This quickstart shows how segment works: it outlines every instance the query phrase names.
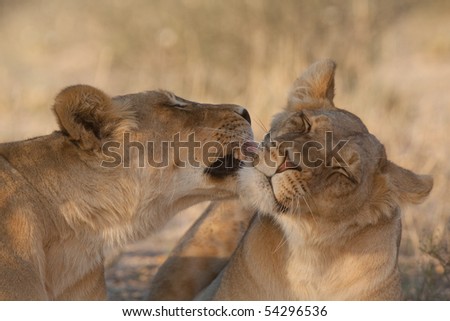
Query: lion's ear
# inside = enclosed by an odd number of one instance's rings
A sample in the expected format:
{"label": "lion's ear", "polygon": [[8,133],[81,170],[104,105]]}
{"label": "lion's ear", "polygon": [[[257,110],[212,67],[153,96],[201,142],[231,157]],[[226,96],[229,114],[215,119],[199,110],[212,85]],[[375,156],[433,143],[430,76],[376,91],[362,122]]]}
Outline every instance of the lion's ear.
{"label": "lion's ear", "polygon": [[133,114],[125,108],[114,103],[110,97],[101,91],[93,87],[86,85],[76,85],[63,89],[57,96],[53,107],[61,130],[66,134],[84,150],[93,150],[101,148],[102,142],[109,139],[113,139],[126,130],[134,128],[136,123]]}
{"label": "lion's ear", "polygon": [[287,109],[292,111],[296,111],[305,108],[311,108],[334,107],[333,99],[334,97],[334,78],[336,66],[335,62],[329,59],[326,59],[313,64],[295,81],[289,95]]}
{"label": "lion's ear", "polygon": [[389,188],[395,197],[396,196],[399,201],[403,203],[412,203],[417,204],[423,202],[432,190],[433,184],[433,178],[428,175],[418,175],[391,162],[387,161],[382,170],[388,176]]}

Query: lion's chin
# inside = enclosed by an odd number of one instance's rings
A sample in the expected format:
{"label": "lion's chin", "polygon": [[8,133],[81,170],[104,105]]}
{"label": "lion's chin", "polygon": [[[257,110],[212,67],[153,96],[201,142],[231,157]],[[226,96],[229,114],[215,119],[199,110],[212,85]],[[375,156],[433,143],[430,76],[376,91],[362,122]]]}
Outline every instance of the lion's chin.
{"label": "lion's chin", "polygon": [[238,194],[243,205],[247,208],[252,209],[262,214],[271,214],[280,212],[279,209],[278,203],[273,192],[270,182],[265,175],[253,167],[244,167],[238,171]]}

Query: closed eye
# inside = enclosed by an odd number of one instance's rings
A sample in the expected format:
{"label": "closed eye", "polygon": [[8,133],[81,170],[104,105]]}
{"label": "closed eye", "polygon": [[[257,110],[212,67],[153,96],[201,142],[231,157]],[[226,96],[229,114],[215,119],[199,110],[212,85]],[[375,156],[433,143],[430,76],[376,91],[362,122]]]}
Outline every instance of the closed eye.
{"label": "closed eye", "polygon": [[172,103],[170,104],[172,107],[183,108],[187,106],[189,104],[185,103],[178,102],[176,103]]}
{"label": "closed eye", "polygon": [[301,115],[304,125],[305,129],[305,133],[309,133],[311,130],[311,123],[308,117],[303,113],[302,116]]}
{"label": "closed eye", "polygon": [[175,108],[180,109],[184,109],[189,105],[185,103],[181,103],[175,102],[177,103],[171,102],[167,102],[163,104],[165,105],[164,106],[168,108]]}
{"label": "closed eye", "polygon": [[350,171],[343,167],[333,166],[332,169],[332,173],[327,177],[330,177],[336,174],[344,176],[346,178],[354,184],[358,184],[359,182],[358,180]]}
{"label": "closed eye", "polygon": [[187,106],[189,104],[181,98],[177,97],[176,95],[171,92],[166,91],[162,91],[162,92],[168,99],[166,105],[172,107],[183,108]]}

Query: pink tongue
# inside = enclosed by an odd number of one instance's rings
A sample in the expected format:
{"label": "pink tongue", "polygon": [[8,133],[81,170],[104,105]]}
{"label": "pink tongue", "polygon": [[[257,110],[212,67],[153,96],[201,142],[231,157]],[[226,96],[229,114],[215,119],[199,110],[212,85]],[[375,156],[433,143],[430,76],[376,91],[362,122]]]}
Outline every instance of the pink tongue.
{"label": "pink tongue", "polygon": [[248,141],[244,143],[242,147],[243,147],[244,152],[251,154],[257,154],[259,149],[259,144],[255,142],[249,141]]}

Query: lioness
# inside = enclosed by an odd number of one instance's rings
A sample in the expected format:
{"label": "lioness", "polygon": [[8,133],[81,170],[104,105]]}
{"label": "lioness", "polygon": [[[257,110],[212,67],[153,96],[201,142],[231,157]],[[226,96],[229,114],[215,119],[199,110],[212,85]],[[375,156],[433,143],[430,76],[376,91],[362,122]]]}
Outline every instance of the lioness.
{"label": "lioness", "polygon": [[[397,300],[402,298],[397,262],[401,233],[400,205],[407,203],[420,203],[432,190],[432,178],[415,174],[394,164],[387,159],[384,147],[367,129],[358,117],[349,112],[335,107],[333,102],[335,65],[334,61],[326,60],[311,65],[293,85],[285,111],[275,116],[270,130],[259,148],[254,148],[255,157],[252,165],[239,172],[239,191],[242,201],[257,213],[228,263],[218,276],[196,299],[205,300]],[[178,282],[179,294],[172,294],[168,285],[179,281],[175,273],[171,279],[159,272],[154,281],[150,297],[154,299],[191,298],[209,281],[199,269],[184,271],[183,280],[189,275],[196,280],[194,291],[190,282]],[[171,257],[160,270],[183,271],[182,262]],[[174,254],[180,257],[189,249],[195,236],[190,235],[191,239],[184,239]],[[213,252],[210,247],[220,247],[219,241],[204,240],[206,251]],[[205,222],[212,224],[209,220],[217,220],[216,213],[210,213]],[[222,240],[225,244],[234,244],[236,239],[228,237]],[[245,222],[249,216],[245,213],[240,220]]]}
{"label": "lioness", "polygon": [[[103,270],[104,248],[120,246],[129,241],[139,239],[158,229],[177,212],[191,205],[204,200],[229,198],[236,195],[236,173],[238,162],[233,159],[232,142],[241,142],[252,137],[248,112],[240,106],[200,104],[183,99],[164,91],[152,91],[111,98],[98,89],[83,84],[64,89],[55,99],[54,110],[61,129],[49,135],[18,142],[0,144],[0,299],[7,300],[89,300],[106,298]],[[202,151],[199,147],[190,155],[172,144],[196,143],[196,148],[212,139],[225,148],[208,153],[208,158],[202,161]],[[145,163],[143,156],[148,156],[149,160]]]}

